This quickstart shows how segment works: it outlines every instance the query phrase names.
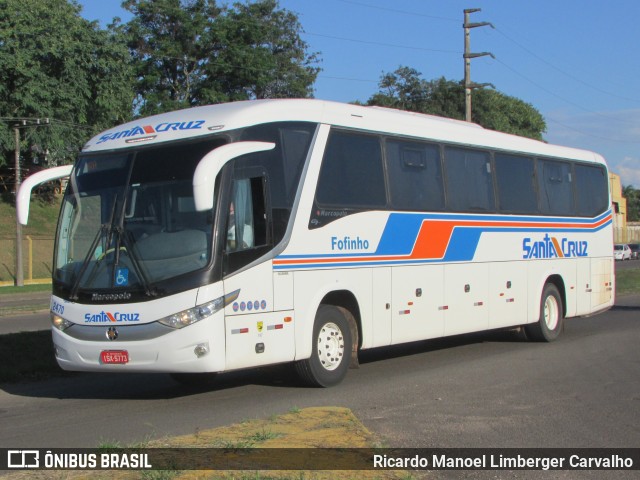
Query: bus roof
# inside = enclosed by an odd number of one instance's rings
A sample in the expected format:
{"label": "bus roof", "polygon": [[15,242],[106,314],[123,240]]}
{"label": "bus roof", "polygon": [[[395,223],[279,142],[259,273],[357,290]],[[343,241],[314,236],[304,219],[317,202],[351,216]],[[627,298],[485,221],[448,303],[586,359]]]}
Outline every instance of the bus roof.
{"label": "bus roof", "polygon": [[413,137],[421,139],[446,142],[540,155],[604,163],[604,159],[598,154],[588,151],[548,144],[544,142],[486,129],[476,124],[430,115],[403,111],[387,108],[362,106],[311,99],[276,99],[244,101],[190,108],[139,119],[107,130],[93,137],[83,148],[83,152],[91,152],[126,148],[141,144],[153,144],[208,135],[263,123],[286,121],[299,121],[328,124],[361,130]]}

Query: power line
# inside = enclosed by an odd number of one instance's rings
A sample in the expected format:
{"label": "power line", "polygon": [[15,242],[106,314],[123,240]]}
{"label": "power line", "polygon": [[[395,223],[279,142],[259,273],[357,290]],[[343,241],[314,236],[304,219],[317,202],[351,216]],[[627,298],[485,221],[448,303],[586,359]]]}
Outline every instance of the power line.
{"label": "power line", "polygon": [[575,81],[600,93],[624,100],[636,102],[640,102],[640,100],[627,97],[615,94],[616,93],[609,92],[589,83],[551,63],[535,53],[528,48],[507,35],[500,29],[496,27],[496,31],[505,38],[539,61],[552,68],[562,74]]}
{"label": "power line", "polygon": [[[495,29],[505,38],[526,52],[533,57],[576,82],[605,95],[629,101],[640,102],[640,100],[619,95],[605,90],[589,83],[557,66],[551,62],[545,59],[508,35],[500,29]],[[551,95],[583,111],[611,120],[618,122],[624,122],[624,120],[617,119],[595,111],[591,110],[561,96],[535,82],[528,77],[520,73],[502,61],[497,60],[502,65],[538,88]],[[459,21],[452,18],[429,15],[413,11],[409,11],[401,10],[385,7],[376,6],[353,0],[335,0],[343,3],[350,4],[366,8],[387,11],[400,14],[414,16],[418,16],[448,21]],[[422,49],[418,47],[412,47],[397,45],[384,44],[380,42],[370,42],[373,44],[405,49],[418,50]],[[370,43],[363,40],[332,37],[341,40],[362,43]],[[452,51],[425,49],[428,51],[436,51],[446,53],[460,53]],[[329,35],[311,34],[331,38]]]}
{"label": "power line", "polygon": [[397,13],[405,15],[413,16],[413,17],[417,16],[425,18],[429,18],[438,20],[454,22],[458,23],[459,19],[452,18],[448,17],[443,17],[437,16],[416,12],[402,10],[385,7],[376,6],[352,0],[336,0],[343,3],[350,4],[367,8],[390,12]]}
{"label": "power line", "polygon": [[348,81],[366,83],[373,83],[378,84],[379,80],[360,79],[356,78],[344,77],[335,76],[321,75],[319,73],[318,78],[332,79],[333,80]]}
{"label": "power line", "polygon": [[453,54],[461,54],[462,52],[458,50],[454,50],[434,49],[422,47],[393,44],[381,42],[364,40],[329,35],[309,32],[305,32],[306,35],[327,38],[342,41],[346,41],[356,43],[395,48],[431,52]]}
{"label": "power line", "polygon": [[554,118],[549,116],[545,116],[546,119],[554,123],[574,132],[584,136],[600,140],[617,143],[632,144],[640,144],[640,140],[635,141],[633,140],[617,139],[606,137],[591,133],[588,133],[570,126]]}
{"label": "power line", "polygon": [[512,72],[546,93],[583,111],[603,118],[610,121],[612,120],[621,123],[627,123],[626,121],[613,117],[609,116],[597,111],[591,110],[563,97],[544,87],[518,71],[504,62],[497,58],[494,58],[494,60]]}

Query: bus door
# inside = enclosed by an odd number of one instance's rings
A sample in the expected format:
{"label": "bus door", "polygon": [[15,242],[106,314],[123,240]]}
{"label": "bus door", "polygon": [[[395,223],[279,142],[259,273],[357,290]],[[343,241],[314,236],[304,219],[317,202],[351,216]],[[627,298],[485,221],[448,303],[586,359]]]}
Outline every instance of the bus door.
{"label": "bus door", "polygon": [[273,248],[267,175],[260,166],[235,170],[228,205],[225,209],[227,213],[223,248],[224,288],[225,294],[239,290],[239,296],[226,311],[225,323],[226,339],[226,369],[233,369],[292,360],[294,356],[294,323],[285,321],[288,316],[279,312],[274,312],[273,297],[273,273],[271,260],[259,261]]}

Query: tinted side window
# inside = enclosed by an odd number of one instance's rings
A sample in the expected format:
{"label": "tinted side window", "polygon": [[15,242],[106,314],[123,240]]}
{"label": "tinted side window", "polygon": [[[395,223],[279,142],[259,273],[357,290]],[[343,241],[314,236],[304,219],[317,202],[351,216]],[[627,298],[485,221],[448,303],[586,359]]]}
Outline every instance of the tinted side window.
{"label": "tinted side window", "polygon": [[[224,274],[232,273],[256,260],[272,248],[269,228],[268,201],[266,194],[266,172],[256,177],[251,171],[257,171],[257,168],[249,169],[236,168],[235,175],[231,189],[231,197],[229,202],[226,226],[226,235],[224,263]],[[247,172],[247,176],[242,174]]]}
{"label": "tinted side window", "polygon": [[276,146],[271,150],[250,155],[237,160],[237,165],[252,166],[259,166],[266,169],[268,181],[267,189],[269,194],[273,227],[274,245],[280,242],[285,234],[301,176],[316,126],[314,123],[285,123],[263,124],[248,128],[242,133],[241,140],[274,142]]}
{"label": "tinted side window", "polygon": [[600,167],[591,166],[576,164],[575,169],[577,214],[581,216],[595,216],[605,211],[608,207],[608,180],[605,169]]}
{"label": "tinted side window", "polygon": [[343,208],[355,208],[382,207],[386,206],[386,194],[380,142],[378,137],[367,135],[339,132],[332,132],[329,138],[321,168],[316,195],[318,204]]}
{"label": "tinted side window", "polygon": [[505,154],[495,154],[495,169],[498,197],[498,206],[501,211],[519,213],[538,213],[536,189],[534,181],[535,175],[534,162],[532,158]]}
{"label": "tinted side window", "polygon": [[467,211],[478,212],[493,211],[495,207],[490,159],[489,153],[476,150],[445,147],[445,165],[448,206],[455,211]]}
{"label": "tinted side window", "polygon": [[574,205],[572,183],[571,166],[569,163],[546,160],[538,160],[538,180],[539,186],[540,208],[541,213],[555,215],[574,215]]}
{"label": "tinted side window", "polygon": [[405,210],[442,210],[444,206],[444,195],[439,148],[435,145],[393,140],[387,140],[386,145],[387,168],[389,176],[389,184],[391,204],[394,209]]}

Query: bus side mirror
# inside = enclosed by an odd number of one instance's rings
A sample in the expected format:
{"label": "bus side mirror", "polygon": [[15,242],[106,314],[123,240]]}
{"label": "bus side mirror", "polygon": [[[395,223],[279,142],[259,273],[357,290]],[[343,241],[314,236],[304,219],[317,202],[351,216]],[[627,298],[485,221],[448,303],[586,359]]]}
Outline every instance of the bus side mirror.
{"label": "bus side mirror", "polygon": [[70,176],[73,165],[66,165],[40,171],[29,176],[23,181],[17,195],[16,201],[17,217],[20,224],[27,225],[28,219],[31,193],[34,187],[43,183],[65,177]]}
{"label": "bus side mirror", "polygon": [[275,147],[275,143],[247,141],[224,145],[213,150],[205,155],[198,164],[195,170],[193,180],[193,190],[195,207],[197,211],[205,211],[213,208],[215,180],[217,175],[225,164],[236,157],[252,153],[271,150]]}

